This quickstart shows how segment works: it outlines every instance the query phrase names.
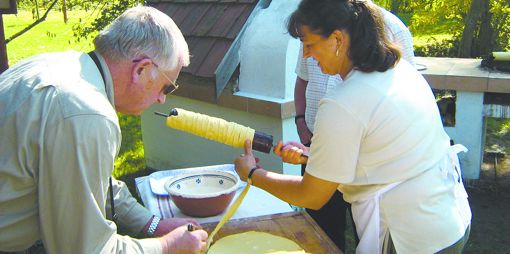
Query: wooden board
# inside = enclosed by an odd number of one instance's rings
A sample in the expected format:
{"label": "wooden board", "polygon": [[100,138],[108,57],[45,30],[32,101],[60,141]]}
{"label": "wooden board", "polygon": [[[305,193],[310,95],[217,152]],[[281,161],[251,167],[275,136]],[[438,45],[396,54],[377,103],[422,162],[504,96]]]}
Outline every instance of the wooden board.
{"label": "wooden board", "polygon": [[[320,254],[331,254],[342,253],[324,232],[306,212],[291,212],[264,216],[232,220],[228,221],[217,233],[214,240],[216,241],[221,238],[229,235],[249,231],[256,231],[265,232],[285,237],[299,244],[307,253]],[[207,232],[211,233],[217,223],[216,222],[202,225]]]}

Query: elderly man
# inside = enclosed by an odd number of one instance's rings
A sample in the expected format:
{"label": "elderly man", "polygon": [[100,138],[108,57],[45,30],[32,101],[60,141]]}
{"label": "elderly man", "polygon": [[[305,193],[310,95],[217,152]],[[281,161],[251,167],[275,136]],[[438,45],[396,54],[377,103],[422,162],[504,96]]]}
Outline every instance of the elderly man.
{"label": "elderly man", "polygon": [[[3,73],[0,78],[0,252],[29,252],[40,250],[51,253],[200,253],[206,246],[207,234],[204,230],[189,231],[184,224],[192,223],[198,226],[194,220],[160,220],[140,205],[131,197],[124,184],[110,178],[114,165],[114,158],[119,152],[121,137],[117,112],[139,115],[155,102],[164,103],[166,96],[177,88],[175,81],[182,67],[189,64],[188,47],[180,31],[170,17],[151,7],[134,7],[125,12],[95,38],[95,50],[89,53],[69,52],[43,54],[27,59]],[[137,239],[117,234],[116,222],[125,226],[135,235],[162,236],[158,238]],[[106,218],[110,207],[113,214],[113,221]]]}

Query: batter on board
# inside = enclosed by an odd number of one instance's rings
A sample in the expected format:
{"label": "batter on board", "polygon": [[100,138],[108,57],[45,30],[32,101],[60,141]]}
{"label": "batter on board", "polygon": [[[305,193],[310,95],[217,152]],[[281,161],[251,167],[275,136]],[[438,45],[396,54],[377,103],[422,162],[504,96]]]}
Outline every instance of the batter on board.
{"label": "batter on board", "polygon": [[207,253],[210,254],[274,254],[305,253],[305,251],[295,242],[284,237],[273,235],[269,233],[252,231],[246,232],[227,236],[218,240],[215,244],[213,244]]}

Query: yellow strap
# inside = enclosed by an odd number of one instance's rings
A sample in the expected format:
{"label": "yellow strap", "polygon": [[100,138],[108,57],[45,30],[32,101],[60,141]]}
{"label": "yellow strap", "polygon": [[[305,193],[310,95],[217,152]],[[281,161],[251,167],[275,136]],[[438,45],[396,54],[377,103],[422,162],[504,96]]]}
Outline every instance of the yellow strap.
{"label": "yellow strap", "polygon": [[248,179],[247,185],[245,187],[241,193],[236,199],[232,205],[227,211],[222,218],[215,228],[209,236],[207,243],[207,247],[206,250],[208,250],[212,242],[215,235],[219,230],[232,216],[236,211],[242,202],[242,201],[246,195],[251,185],[251,179]]}

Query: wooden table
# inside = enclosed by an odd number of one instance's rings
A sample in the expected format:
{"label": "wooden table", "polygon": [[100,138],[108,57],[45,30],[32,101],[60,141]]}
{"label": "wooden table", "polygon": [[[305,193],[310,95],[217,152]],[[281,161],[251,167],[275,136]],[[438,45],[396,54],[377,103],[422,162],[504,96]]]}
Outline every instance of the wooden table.
{"label": "wooden table", "polygon": [[[284,213],[255,217],[232,220],[228,221],[219,231],[214,238],[215,241],[223,237],[233,234],[249,231],[256,231],[265,232],[284,237],[294,241],[302,247],[307,253],[320,254],[331,254],[342,253],[324,232],[306,212],[289,212]],[[217,223],[208,223],[202,225],[207,232],[211,233]]]}

